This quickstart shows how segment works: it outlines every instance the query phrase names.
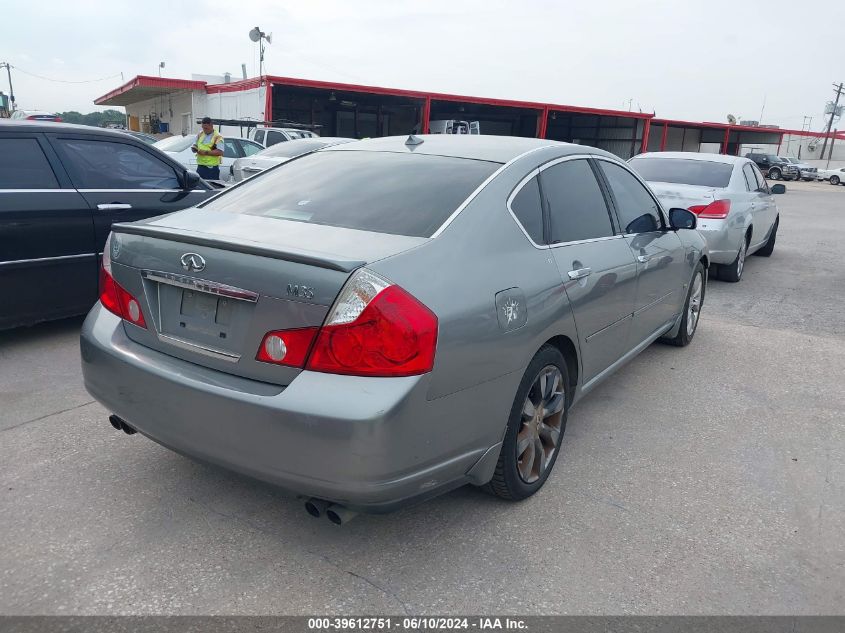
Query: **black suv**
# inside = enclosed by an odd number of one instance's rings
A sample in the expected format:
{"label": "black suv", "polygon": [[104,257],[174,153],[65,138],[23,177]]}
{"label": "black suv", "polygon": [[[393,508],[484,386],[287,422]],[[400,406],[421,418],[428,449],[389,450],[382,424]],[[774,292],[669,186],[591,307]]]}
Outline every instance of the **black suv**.
{"label": "black suv", "polygon": [[746,154],[745,157],[753,161],[758,167],[765,177],[774,180],[779,180],[782,178],[786,180],[800,180],[800,172],[797,166],[782,158],[776,155],[752,152]]}
{"label": "black suv", "polygon": [[123,132],[69,124],[0,120],[0,298],[0,329],[86,313],[97,300],[100,257],[112,223],[131,221],[171,212],[194,205],[214,194],[217,190],[162,152]]}

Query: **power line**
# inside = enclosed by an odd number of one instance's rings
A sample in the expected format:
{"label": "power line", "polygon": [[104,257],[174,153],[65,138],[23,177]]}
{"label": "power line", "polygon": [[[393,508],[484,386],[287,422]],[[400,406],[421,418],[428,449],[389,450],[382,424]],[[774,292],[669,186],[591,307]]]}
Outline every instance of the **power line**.
{"label": "power line", "polygon": [[92,83],[120,77],[122,73],[117,73],[109,76],[96,79],[86,80],[66,80],[50,78],[26,71],[18,66],[9,66],[20,72],[42,80],[60,83],[75,84]]}

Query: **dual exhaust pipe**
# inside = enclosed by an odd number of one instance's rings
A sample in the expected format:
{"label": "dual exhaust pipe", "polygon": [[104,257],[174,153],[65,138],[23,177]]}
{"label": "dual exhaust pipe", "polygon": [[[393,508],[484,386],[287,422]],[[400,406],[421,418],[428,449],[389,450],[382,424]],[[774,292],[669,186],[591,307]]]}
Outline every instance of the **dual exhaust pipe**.
{"label": "dual exhaust pipe", "polygon": [[329,521],[336,525],[344,525],[353,519],[358,513],[351,510],[342,505],[332,503],[328,501],[312,497],[306,500],[304,506],[307,513],[316,518],[319,518],[325,514]]}
{"label": "dual exhaust pipe", "polygon": [[130,425],[121,418],[113,414],[109,416],[109,421],[112,426],[117,430],[121,430],[127,434],[130,435],[137,433],[137,430]]}

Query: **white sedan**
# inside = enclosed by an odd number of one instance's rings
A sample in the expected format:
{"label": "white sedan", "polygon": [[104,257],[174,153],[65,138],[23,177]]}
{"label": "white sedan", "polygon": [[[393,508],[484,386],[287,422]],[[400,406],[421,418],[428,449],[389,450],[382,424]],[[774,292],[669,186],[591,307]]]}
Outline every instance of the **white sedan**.
{"label": "white sedan", "polygon": [[269,168],[305,154],[327,147],[352,141],[356,139],[335,137],[320,137],[314,136],[277,143],[247,158],[237,158],[230,169],[234,182],[239,182]]}
{"label": "white sedan", "polygon": [[826,170],[818,169],[818,175],[819,179],[828,181],[833,185],[845,184],[845,167],[839,167],[841,168],[827,169]]}
{"label": "white sedan", "polygon": [[[250,156],[264,149],[262,145],[255,141],[243,138],[224,137],[224,152],[220,169],[220,179],[228,182],[231,178],[230,166],[239,158]],[[189,135],[185,136],[172,136],[155,143],[154,147],[160,149],[191,170],[196,170],[197,165],[196,156],[190,149],[196,140],[196,135]]]}

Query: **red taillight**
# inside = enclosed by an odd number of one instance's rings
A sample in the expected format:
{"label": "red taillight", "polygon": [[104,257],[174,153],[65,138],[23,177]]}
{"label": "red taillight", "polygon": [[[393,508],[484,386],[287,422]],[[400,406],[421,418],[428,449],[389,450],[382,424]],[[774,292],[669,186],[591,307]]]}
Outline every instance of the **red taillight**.
{"label": "red taillight", "polygon": [[437,317],[424,305],[402,288],[363,268],[354,275],[344,288],[322,328],[307,328],[267,332],[256,357],[259,361],[298,367],[319,372],[363,376],[394,377],[416,375],[432,371],[436,347],[438,323]]}
{"label": "red taillight", "polygon": [[315,337],[319,330],[318,326],[298,329],[274,331],[268,332],[264,337],[256,357],[258,361],[300,368],[303,367]]}
{"label": "red taillight", "polygon": [[689,210],[695,214],[700,218],[707,219],[724,219],[728,216],[730,209],[730,200],[724,199],[722,200],[717,200],[707,205],[698,205],[689,207]]}
{"label": "red taillight", "polygon": [[325,326],[320,330],[307,364],[306,369],[320,372],[369,376],[407,376],[425,373],[433,368],[437,336],[437,318],[430,310],[399,286],[392,285],[378,293],[366,306],[353,322]]}
{"label": "red taillight", "polygon": [[100,269],[100,302],[109,311],[139,327],[146,328],[145,320],[138,300],[116,282],[103,265]]}

